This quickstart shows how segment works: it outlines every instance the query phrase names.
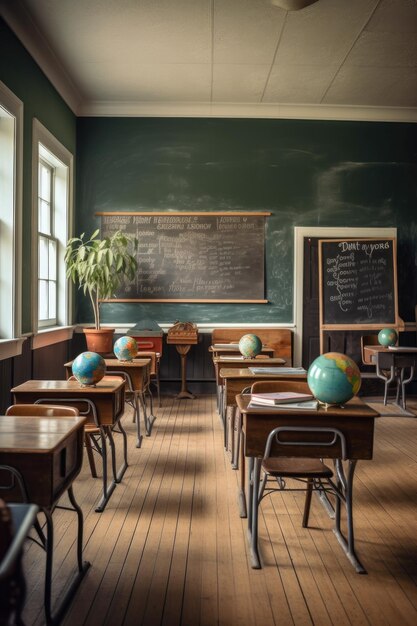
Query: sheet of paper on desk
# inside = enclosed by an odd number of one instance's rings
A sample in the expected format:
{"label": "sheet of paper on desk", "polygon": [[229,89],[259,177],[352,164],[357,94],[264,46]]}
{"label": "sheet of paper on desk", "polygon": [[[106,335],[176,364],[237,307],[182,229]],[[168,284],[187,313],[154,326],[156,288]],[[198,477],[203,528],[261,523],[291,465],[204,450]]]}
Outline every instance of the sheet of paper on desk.
{"label": "sheet of paper on desk", "polygon": [[239,344],[237,343],[217,343],[213,345],[214,350],[215,349],[225,349],[223,348],[236,349],[238,352],[239,350]]}
{"label": "sheet of paper on desk", "polygon": [[318,400],[310,400],[308,401],[299,402],[295,402],[280,404],[276,404],[272,406],[263,404],[260,404],[253,401],[249,401],[248,408],[253,408],[269,410],[275,410],[279,409],[288,410],[286,409],[295,410],[317,410],[318,406]]}
{"label": "sheet of paper on desk", "polygon": [[416,352],[417,354],[417,347],[396,346],[395,346],[388,346],[388,349],[392,351],[397,351],[412,352]]}
{"label": "sheet of paper on desk", "polygon": [[253,374],[281,374],[285,375],[292,374],[307,374],[306,370],[301,367],[249,367],[250,372]]}
{"label": "sheet of paper on desk", "polygon": [[221,357],[222,361],[224,361],[228,360],[233,361],[240,360],[244,360],[244,357],[241,355],[224,355]]}

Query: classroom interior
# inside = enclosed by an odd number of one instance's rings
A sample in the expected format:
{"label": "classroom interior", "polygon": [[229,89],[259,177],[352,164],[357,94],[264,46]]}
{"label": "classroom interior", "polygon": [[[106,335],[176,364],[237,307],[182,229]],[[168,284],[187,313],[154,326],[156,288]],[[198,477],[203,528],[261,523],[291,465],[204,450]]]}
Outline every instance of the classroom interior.
{"label": "classroom interior", "polygon": [[[32,466],[34,491],[52,481],[47,505],[39,498],[26,534],[15,556],[26,588],[11,594],[3,540],[0,544],[0,624],[193,625],[415,624],[417,619],[417,539],[415,534],[417,447],[417,210],[417,4],[409,0],[354,1],[217,0],[136,2],[5,0],[0,4],[0,496],[11,502],[4,467],[17,463],[37,424],[39,440],[52,432],[39,406],[72,397],[65,385],[77,396],[76,409],[89,408],[88,418],[69,413],[66,418],[73,448],[54,457],[50,468]],[[361,387],[351,402],[370,428],[346,434],[348,452],[312,454],[335,472],[329,495],[316,477],[308,524],[304,524],[306,473],[277,478],[278,491],[257,501],[259,422],[270,424],[272,412],[259,416],[251,449],[250,413],[244,397],[256,380],[268,380],[268,390],[308,391],[306,373],[322,352],[347,354],[360,370]],[[169,253],[154,246],[151,222],[142,222],[139,239],[147,237],[148,272],[99,307],[102,327],[115,329],[113,343],[131,334],[139,344],[135,373],[106,350],[107,375],[93,391],[69,380],[73,360],[88,349],[84,329],[95,324],[91,300],[66,277],[65,247],[69,238],[121,225],[136,235],[135,216],[159,222],[166,242],[183,218],[195,219],[196,260],[187,263],[188,247],[174,253],[184,265],[180,278],[168,263],[169,284],[158,293],[158,258]],[[339,242],[358,264],[366,261],[361,243],[372,244],[384,270],[371,273],[374,307],[345,314],[325,276]],[[202,231],[232,217],[235,225],[254,224],[250,235],[235,231],[216,257],[217,239]],[[258,335],[264,348],[255,358],[245,360],[235,344],[247,333]],[[42,398],[29,423],[5,414],[13,404],[33,404]],[[349,422],[349,409],[327,407],[327,423]],[[391,353],[377,341],[382,328],[398,332]],[[336,532],[339,501],[348,543]],[[42,210],[52,198],[55,204],[45,231]],[[255,379],[249,367],[269,365],[272,371]],[[295,370],[274,380],[271,372],[278,368]],[[48,574],[45,544],[51,548],[52,571]],[[192,279],[195,293],[185,292],[186,277]],[[98,398],[106,379],[110,397]],[[107,400],[113,417],[103,417]],[[62,436],[57,416],[54,436]]]}

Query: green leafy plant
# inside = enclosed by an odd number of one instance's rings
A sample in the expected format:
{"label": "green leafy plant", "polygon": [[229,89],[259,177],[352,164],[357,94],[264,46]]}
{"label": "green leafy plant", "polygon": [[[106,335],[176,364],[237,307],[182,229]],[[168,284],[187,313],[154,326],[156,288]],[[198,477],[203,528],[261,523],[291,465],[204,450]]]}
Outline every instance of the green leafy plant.
{"label": "green leafy plant", "polygon": [[83,232],[80,237],[72,238],[67,242],[65,255],[66,275],[89,295],[92,303],[96,329],[100,329],[100,302],[113,297],[118,289],[126,280],[130,281],[134,279],[137,266],[137,261],[133,254],[137,251],[138,240],[120,231],[115,232],[112,236],[102,239],[98,238],[99,231],[98,228],[88,239]]}

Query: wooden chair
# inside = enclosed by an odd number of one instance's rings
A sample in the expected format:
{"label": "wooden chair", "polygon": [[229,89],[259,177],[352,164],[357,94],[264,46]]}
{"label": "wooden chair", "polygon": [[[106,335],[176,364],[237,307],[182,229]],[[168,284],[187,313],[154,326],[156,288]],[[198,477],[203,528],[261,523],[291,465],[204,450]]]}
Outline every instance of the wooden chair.
{"label": "wooden chair", "polygon": [[[333,470],[320,459],[305,457],[291,457],[291,449],[301,445],[305,447],[340,445],[342,451],[341,458],[346,459],[346,444],[343,434],[335,429],[314,426],[314,420],[310,428],[292,427],[290,417],[288,425],[273,429],[268,438],[262,463],[263,479],[260,486],[258,496],[258,502],[271,493],[286,489],[290,491],[305,491],[306,495],[302,523],[302,527],[307,527],[308,523],[313,489],[326,496],[328,490],[335,494],[335,484],[331,482],[333,475]],[[279,391],[294,391],[310,393],[307,382],[260,381],[252,384],[251,393],[261,393]],[[287,487],[286,479],[292,479],[305,485],[305,487]],[[291,442],[286,436],[284,444],[280,436],[284,433],[291,433]]]}
{"label": "wooden chair", "polygon": [[[71,406],[61,405],[35,404],[16,404],[10,406],[6,411],[6,415],[42,417],[55,417],[78,416],[81,412],[76,408]],[[86,449],[92,477],[96,478],[97,475],[93,453],[93,448],[96,448],[96,442],[93,435],[99,435],[99,430],[94,423],[86,423],[84,429],[84,441]]]}

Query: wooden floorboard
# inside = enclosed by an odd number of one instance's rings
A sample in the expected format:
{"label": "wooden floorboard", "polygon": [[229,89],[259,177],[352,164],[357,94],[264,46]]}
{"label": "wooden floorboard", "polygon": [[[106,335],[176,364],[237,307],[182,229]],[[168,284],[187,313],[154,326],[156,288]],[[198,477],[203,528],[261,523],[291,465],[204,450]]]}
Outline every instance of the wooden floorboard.
{"label": "wooden floorboard", "polygon": [[[129,408],[123,419],[129,437],[129,467],[102,514],[94,512],[101,491],[101,480],[91,478],[87,461],[73,487],[84,514],[84,556],[92,564],[63,622],[64,626],[218,626],[381,625],[417,623],[417,418],[387,414],[376,421],[374,460],[358,464],[355,481],[354,517],[357,552],[369,572],[361,577],[351,568],[332,531],[332,522],[316,497],[313,501],[309,529],[302,529],[303,493],[276,494],[261,501],[259,532],[263,569],[251,570],[245,521],[239,517],[237,497],[238,472],[231,470],[229,455],[223,451],[223,436],[214,396],[202,396],[192,401],[164,397],[151,436],[144,438],[141,450],[135,447],[135,428]],[[55,513],[54,602],[60,598],[75,564],[76,525],[74,513],[57,509]],[[37,545],[27,542],[24,559],[28,590],[24,616],[26,625],[42,626],[44,554]]]}

